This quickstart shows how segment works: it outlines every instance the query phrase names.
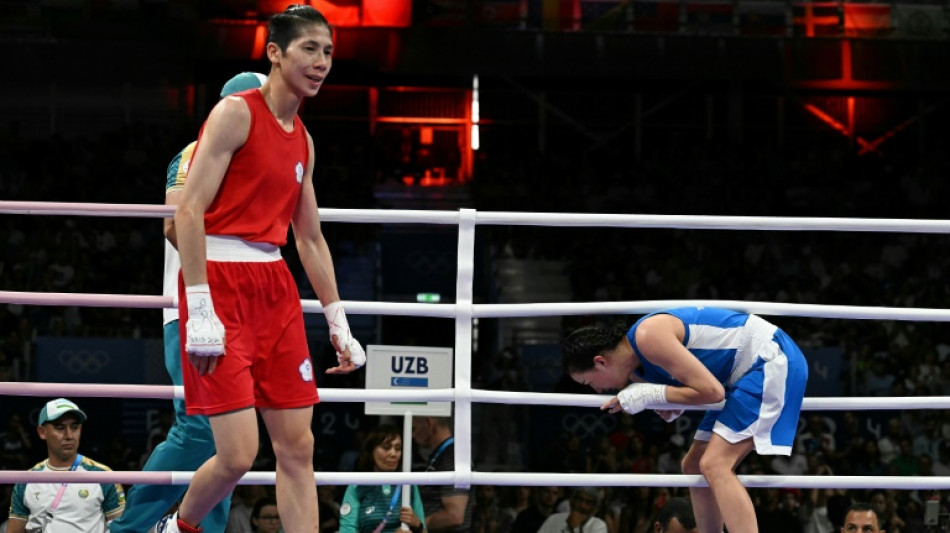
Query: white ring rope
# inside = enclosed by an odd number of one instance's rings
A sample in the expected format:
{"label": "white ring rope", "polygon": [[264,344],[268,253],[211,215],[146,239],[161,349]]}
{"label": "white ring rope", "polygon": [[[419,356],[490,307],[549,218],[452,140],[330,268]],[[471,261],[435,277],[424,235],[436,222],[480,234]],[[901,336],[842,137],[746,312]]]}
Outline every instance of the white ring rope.
{"label": "white ring rope", "polygon": [[[133,385],[0,382],[0,394],[11,396],[48,396],[61,395],[79,397],[108,398],[168,399],[184,399],[184,390],[182,386],[162,385]],[[876,411],[914,409],[950,409],[950,396],[915,396],[911,397],[812,397],[803,399],[803,411]],[[319,393],[321,402],[336,403],[350,402],[355,403],[388,401],[405,402],[434,402],[459,401],[458,388],[406,390],[382,389],[344,389],[321,387]],[[470,388],[467,397],[471,402],[516,405],[536,405],[598,408],[613,396],[607,395],[497,391]],[[703,411],[721,409],[722,403],[706,405],[688,405],[668,404],[672,408]]]}
{"label": "white ring rope", "polygon": [[[419,316],[433,318],[457,318],[459,305],[470,305],[473,318],[489,318],[612,314],[643,314],[672,307],[691,306],[717,306],[761,315],[821,318],[950,322],[950,309],[811,304],[777,303],[735,300],[661,300],[639,301],[560,303],[504,304],[437,304],[398,302],[376,302],[343,300],[347,313],[354,314],[401,316]],[[27,305],[146,308],[176,308],[175,298],[161,296],[76,293],[44,293],[9,291],[0,291],[0,302]],[[322,313],[322,306],[317,299],[301,299],[304,313]]]}
{"label": "white ring rope", "polygon": [[[950,221],[921,219],[875,219],[812,217],[707,216],[559,213],[476,212],[474,221],[479,225],[525,225],[555,227],[595,227],[769,231],[846,231],[900,233],[950,233]],[[166,218],[174,213],[173,207],[163,205],[0,201],[0,214],[62,215],[83,216]],[[455,225],[459,224],[459,211],[415,210],[382,210],[327,208],[320,207],[322,221],[352,223],[421,223]]]}
{"label": "white ring rope", "polygon": [[[627,474],[492,473],[471,471],[471,406],[472,402],[539,405],[598,407],[610,396],[492,391],[471,388],[472,318],[605,314],[639,314],[676,306],[698,305],[726,307],[757,314],[825,318],[950,322],[950,310],[936,309],[800,304],[715,300],[666,300],[613,302],[512,304],[473,304],[472,295],[475,225],[530,225],[543,226],[795,231],[845,231],[905,233],[950,233],[950,221],[938,220],[764,217],[487,212],[474,211],[368,210],[321,208],[323,221],[355,223],[413,223],[459,225],[457,294],[455,304],[427,304],[345,301],[348,312],[359,314],[421,316],[456,320],[455,388],[401,391],[364,389],[319,389],[322,402],[408,401],[453,401],[456,407],[456,463],[454,472],[371,473],[315,472],[316,482],[329,485],[402,483],[421,484],[454,484],[461,488],[473,484],[518,485],[690,487],[707,485],[701,475]],[[889,488],[911,490],[942,490],[950,488],[950,477],[808,476],[739,476],[746,487],[849,488]],[[168,386],[0,382],[0,395],[43,396],[56,395],[168,399],[183,398],[183,388]],[[162,205],[30,202],[0,201],[0,214],[12,214],[166,218],[172,215],[175,208]],[[145,295],[112,295],[0,291],[0,303],[142,308],[165,308],[177,305],[173,298]],[[0,483],[77,481],[161,484],[189,484],[193,472],[34,472],[0,471]],[[904,398],[804,398],[803,410],[855,410],[950,409],[950,397],[908,397]],[[242,478],[241,484],[274,484],[275,472],[251,472]],[[305,312],[321,312],[319,300],[301,300]],[[688,409],[718,408],[714,406],[683,406]]]}
{"label": "white ring rope", "polygon": [[[482,485],[528,486],[697,487],[709,486],[701,475],[650,474],[595,474],[474,472],[470,474],[471,484]],[[916,476],[804,476],[762,475],[740,475],[739,479],[747,488],[838,488],[873,489],[886,488],[906,490],[945,490],[950,488],[950,476],[922,477]],[[0,471],[0,484],[27,482],[51,483],[66,482],[187,485],[193,476],[193,472],[88,471]],[[315,472],[315,482],[320,485],[379,484],[450,485],[459,481],[454,472]],[[243,476],[239,484],[275,484],[275,472],[251,472]]]}

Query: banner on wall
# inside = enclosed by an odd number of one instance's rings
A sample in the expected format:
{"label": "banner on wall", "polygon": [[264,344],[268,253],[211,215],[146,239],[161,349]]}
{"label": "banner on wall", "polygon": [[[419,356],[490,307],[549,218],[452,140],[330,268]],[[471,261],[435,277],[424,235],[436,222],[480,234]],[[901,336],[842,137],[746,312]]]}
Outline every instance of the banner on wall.
{"label": "banner on wall", "polygon": [[892,22],[894,30],[890,36],[897,38],[920,39],[947,39],[950,35],[950,12],[942,6],[934,5],[912,5],[898,4],[893,7],[891,12]]}
{"label": "banner on wall", "polygon": [[168,383],[167,373],[162,380],[164,369],[162,341],[158,339],[117,339],[61,337],[38,337],[36,343],[36,379],[41,382],[64,383],[154,384]]}

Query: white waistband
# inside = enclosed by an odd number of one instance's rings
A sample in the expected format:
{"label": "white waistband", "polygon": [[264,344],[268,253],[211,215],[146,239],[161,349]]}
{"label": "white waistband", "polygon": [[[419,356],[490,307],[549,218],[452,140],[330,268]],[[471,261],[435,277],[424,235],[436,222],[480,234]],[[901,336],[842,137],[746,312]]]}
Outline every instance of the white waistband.
{"label": "white waistband", "polygon": [[750,369],[758,357],[767,362],[774,359],[780,351],[778,346],[772,339],[778,327],[759,317],[750,314],[740,333],[739,343],[732,371],[730,375],[728,384],[733,384]]}
{"label": "white waistband", "polygon": [[268,243],[251,242],[237,237],[227,236],[207,235],[206,240],[206,259],[210,261],[227,262],[268,262],[280,260],[281,254],[278,246]]}

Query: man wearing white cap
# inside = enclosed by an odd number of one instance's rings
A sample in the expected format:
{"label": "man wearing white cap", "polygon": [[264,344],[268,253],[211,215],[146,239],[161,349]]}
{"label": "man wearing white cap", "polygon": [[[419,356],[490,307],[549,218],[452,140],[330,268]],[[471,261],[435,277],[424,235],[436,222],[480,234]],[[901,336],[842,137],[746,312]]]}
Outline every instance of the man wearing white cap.
{"label": "man wearing white cap", "polygon": [[[39,532],[50,533],[108,533],[108,523],[123,513],[125,503],[124,490],[120,484],[72,483],[19,483],[14,486],[8,524],[7,533]],[[56,471],[111,471],[108,467],[78,453],[82,428],[87,416],[76,404],[64,398],[49,401],[42,409],[38,417],[38,434],[47,444],[48,458],[34,466],[31,471],[51,470]]]}

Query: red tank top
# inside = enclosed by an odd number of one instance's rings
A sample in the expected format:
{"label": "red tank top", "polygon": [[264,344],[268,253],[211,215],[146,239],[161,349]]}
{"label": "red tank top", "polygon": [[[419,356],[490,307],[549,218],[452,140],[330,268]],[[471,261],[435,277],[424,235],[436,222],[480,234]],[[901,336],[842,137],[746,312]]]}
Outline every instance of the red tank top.
{"label": "red tank top", "polygon": [[300,194],[302,180],[308,163],[309,152],[306,132],[300,117],[295,115],[293,132],[285,132],[267,106],[258,88],[234,94],[245,100],[250,109],[251,119],[247,141],[233,155],[217,194],[205,214],[206,235],[235,236],[252,242],[264,242],[282,246],[287,242],[288,228]]}

